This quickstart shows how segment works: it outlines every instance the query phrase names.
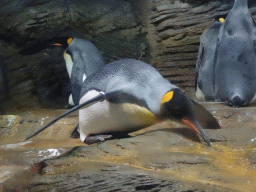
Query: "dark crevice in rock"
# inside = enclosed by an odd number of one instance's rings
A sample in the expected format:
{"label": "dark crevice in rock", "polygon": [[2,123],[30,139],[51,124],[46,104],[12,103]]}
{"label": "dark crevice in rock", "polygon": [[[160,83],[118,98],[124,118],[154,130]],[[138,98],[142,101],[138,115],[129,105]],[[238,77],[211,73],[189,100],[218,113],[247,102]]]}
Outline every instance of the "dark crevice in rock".
{"label": "dark crevice in rock", "polygon": [[[38,102],[46,106],[44,103],[54,103],[55,106],[62,106],[67,100],[70,92],[69,79],[66,70],[63,54],[66,47],[57,47],[52,44],[57,43],[62,43],[68,37],[84,38],[92,42],[99,50],[107,63],[125,57],[140,59],[150,62],[149,44],[147,42],[145,26],[141,24],[141,19],[144,19],[143,12],[138,9],[135,1],[129,1],[109,0],[105,1],[99,0],[91,2],[73,1],[62,0],[57,3],[56,1],[26,1],[20,2],[16,0],[12,0],[1,4],[2,17],[0,19],[0,40],[3,40],[3,52],[1,47],[2,54],[10,70],[9,75],[10,78],[14,77],[10,84],[10,90],[12,98],[12,106],[4,103],[1,106],[5,108],[13,108],[21,106],[38,106]],[[33,98],[39,101],[37,102],[31,102]],[[26,101],[23,97],[31,98]],[[136,11],[136,19],[133,10]],[[0,94],[0,101],[3,98]],[[18,98],[19,94],[23,96]],[[59,105],[58,102],[63,103]]]}

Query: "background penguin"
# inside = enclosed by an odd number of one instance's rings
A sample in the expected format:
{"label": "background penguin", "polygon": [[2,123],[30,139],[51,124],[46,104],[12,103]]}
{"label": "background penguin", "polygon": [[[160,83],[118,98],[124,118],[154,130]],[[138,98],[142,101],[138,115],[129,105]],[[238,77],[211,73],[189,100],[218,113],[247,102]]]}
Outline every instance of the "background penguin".
{"label": "background penguin", "polygon": [[[74,38],[75,39],[69,38],[67,41],[68,47],[65,51],[64,54],[64,58],[66,63],[66,67],[71,81],[71,85],[72,93],[69,98],[69,104],[72,105],[78,105],[79,103],[81,86],[82,86],[84,80],[90,75],[94,73],[100,69],[101,67],[105,66],[105,62],[102,56],[96,47],[90,42],[86,40],[82,39]],[[62,45],[60,44],[54,44],[57,45]]]}
{"label": "background penguin", "polygon": [[170,119],[179,121],[187,125],[201,135],[208,145],[212,145],[202,128],[221,128],[216,120],[208,111],[192,100],[183,92],[177,87],[164,78],[155,68],[141,61],[130,59],[123,59],[107,65],[94,74],[88,77],[84,83],[81,92],[80,105],[73,108],[26,138],[29,139],[45,129],[66,115],[80,108],[79,115],[80,138],[82,142],[89,144],[105,140],[122,133],[126,134],[133,131],[155,124],[161,120]]}
{"label": "background penguin", "polygon": [[217,42],[217,46],[214,63],[215,73],[215,94],[217,99],[219,97],[223,100],[230,106],[237,107],[249,104],[253,99],[255,95],[256,91],[256,64],[255,66],[256,58],[255,42],[256,40],[256,28],[255,23],[248,9],[248,4],[247,0],[236,0],[233,7],[227,16],[225,21],[221,27],[219,33]]}
{"label": "background penguin", "polygon": [[215,99],[214,84],[214,59],[216,48],[217,43],[217,39],[219,32],[219,30],[227,15],[227,14],[223,15],[220,15],[216,16],[214,22],[211,27],[210,27],[201,35],[200,40],[200,44],[197,61],[196,66],[196,79],[195,88],[197,100],[198,99],[202,101],[214,101]]}

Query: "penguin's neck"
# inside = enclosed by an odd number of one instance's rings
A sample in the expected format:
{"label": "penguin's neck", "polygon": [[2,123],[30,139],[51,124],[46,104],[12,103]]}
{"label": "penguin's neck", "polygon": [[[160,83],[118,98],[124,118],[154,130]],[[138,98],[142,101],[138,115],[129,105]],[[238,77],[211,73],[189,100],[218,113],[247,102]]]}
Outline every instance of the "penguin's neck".
{"label": "penguin's neck", "polygon": [[248,8],[248,0],[235,0],[234,4],[234,8],[239,8],[243,7]]}

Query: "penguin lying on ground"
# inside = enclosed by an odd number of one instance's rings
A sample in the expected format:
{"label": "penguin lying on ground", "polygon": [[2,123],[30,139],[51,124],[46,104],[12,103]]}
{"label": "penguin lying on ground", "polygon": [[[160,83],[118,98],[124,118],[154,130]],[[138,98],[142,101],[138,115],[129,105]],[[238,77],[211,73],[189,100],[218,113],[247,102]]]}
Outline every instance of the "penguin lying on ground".
{"label": "penguin lying on ground", "polygon": [[80,104],[58,117],[48,124],[34,133],[27,137],[26,141],[45,129],[63,117],[72,112],[79,109],[79,117],[80,137],[81,141],[90,144],[102,141],[109,138],[127,134],[154,124],[162,120],[169,119],[176,120],[185,124],[201,135],[210,147],[211,144],[206,134],[204,133],[203,128],[208,128],[219,129],[220,127],[215,118],[206,110],[201,106],[192,100],[176,86],[172,84],[167,80],[153,67],[141,61],[130,59],[124,59],[109,64],[102,68],[94,74],[88,77],[82,86]]}
{"label": "penguin lying on ground", "polygon": [[[74,38],[75,39],[69,38],[67,40],[68,47],[65,51],[64,54],[64,58],[66,63],[66,67],[71,81],[71,87],[72,93],[69,98],[69,104],[72,105],[78,105],[79,103],[80,95],[80,91],[84,80],[90,75],[96,72],[102,67],[106,65],[106,64],[102,56],[96,47],[90,42],[86,40],[82,39]],[[62,45],[57,43],[56,45],[60,46]]]}
{"label": "penguin lying on ground", "polygon": [[218,33],[219,35],[219,30],[227,15],[228,14],[224,15],[220,15],[216,16],[214,22],[210,28],[209,28],[201,35],[200,40],[200,45],[198,53],[198,57],[196,65],[196,81],[195,85],[196,96],[199,100],[206,101],[214,101],[215,99],[214,86],[214,65],[213,65],[216,48]]}
{"label": "penguin lying on ground", "polygon": [[[256,39],[256,25],[249,11],[247,0],[235,0],[234,5],[226,17],[225,22],[221,25],[217,39],[216,51],[215,52],[213,64],[213,79],[214,101],[225,101],[229,105],[236,107],[247,105],[253,100],[256,92],[256,45],[255,47]],[[198,86],[203,85],[200,89],[206,98],[208,95],[207,91],[207,86],[212,87],[211,83],[207,81],[209,77],[207,77],[202,74],[202,78],[198,82]],[[213,56],[208,56],[211,61]],[[200,76],[201,71],[199,70],[198,76]]]}

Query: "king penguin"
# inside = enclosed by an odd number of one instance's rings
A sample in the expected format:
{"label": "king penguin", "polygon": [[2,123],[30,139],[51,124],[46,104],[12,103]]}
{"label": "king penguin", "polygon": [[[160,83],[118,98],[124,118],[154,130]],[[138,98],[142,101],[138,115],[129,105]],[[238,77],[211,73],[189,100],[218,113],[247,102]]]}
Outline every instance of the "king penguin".
{"label": "king penguin", "polygon": [[217,46],[214,63],[215,69],[215,95],[225,101],[229,105],[236,107],[247,105],[253,100],[256,92],[256,26],[248,8],[248,0],[235,0],[233,8],[231,9],[219,31],[217,42]]}
{"label": "king penguin", "polygon": [[102,141],[117,136],[120,134],[132,132],[149,126],[166,119],[176,120],[190,127],[197,133],[199,133],[209,146],[211,145],[209,139],[202,128],[209,128],[216,129],[220,128],[219,124],[211,114],[200,105],[192,100],[182,91],[176,86],[172,84],[167,80],[153,67],[141,61],[130,59],[118,60],[107,65],[94,74],[88,77],[84,83],[81,90],[80,104],[71,109],[26,138],[29,139],[42,131],[63,117],[72,112],[79,109],[79,114],[80,140],[85,143],[90,144]]}
{"label": "king penguin", "polygon": [[[106,64],[102,56],[99,51],[94,44],[87,40],[76,38],[68,38],[67,41],[68,47],[65,51],[64,53],[64,57],[66,64],[67,72],[68,72],[71,83],[71,87],[72,93],[69,98],[69,104],[72,105],[78,105],[79,103],[81,86],[86,78],[97,71]],[[57,45],[61,45],[59,44],[54,44]]]}
{"label": "king penguin", "polygon": [[203,101],[214,101],[215,99],[214,84],[214,59],[216,48],[217,43],[217,39],[219,32],[219,30],[227,15],[227,14],[223,15],[220,15],[216,16],[212,25],[201,35],[200,40],[200,44],[199,48],[197,61],[196,66],[196,81],[195,86],[196,96],[198,100]]}

